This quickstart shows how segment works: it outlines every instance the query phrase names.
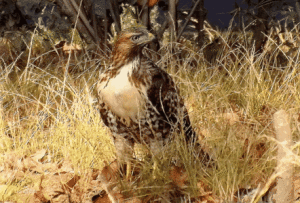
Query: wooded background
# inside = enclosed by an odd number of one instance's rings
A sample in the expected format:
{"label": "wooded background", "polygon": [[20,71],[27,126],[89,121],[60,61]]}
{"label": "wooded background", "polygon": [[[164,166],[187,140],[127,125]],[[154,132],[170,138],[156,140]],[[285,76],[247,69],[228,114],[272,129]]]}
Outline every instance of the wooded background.
{"label": "wooded background", "polygon": [[[138,21],[137,23],[144,25],[156,35],[158,41],[160,41],[165,31],[169,29],[171,41],[179,41],[182,35],[191,40],[192,36],[197,36],[193,39],[201,48],[204,43],[204,33],[205,22],[215,29],[218,26],[213,22],[219,21],[218,16],[211,20],[207,19],[208,14],[211,16],[216,9],[208,10],[205,5],[214,4],[220,11],[219,5],[220,1],[190,0],[82,0],[2,0],[0,3],[0,33],[10,30],[27,29],[35,29],[33,28],[57,30],[62,33],[75,25],[82,37],[88,40],[103,45],[103,48],[108,46],[107,42],[109,34],[112,34],[112,26],[117,33],[122,29],[120,17],[125,11]],[[232,11],[223,11],[232,17],[228,25],[224,25],[221,29],[244,30],[244,29],[253,31],[254,35],[256,52],[260,49],[265,39],[264,37],[272,27],[282,24],[284,29],[290,29],[298,24],[300,17],[300,8],[298,0],[280,0],[276,1],[266,0],[246,0],[242,1],[226,1],[232,7]],[[156,13],[155,17],[151,17],[151,10],[156,9]],[[152,49],[158,50],[159,46],[151,45]],[[155,21],[158,26],[154,28]]]}

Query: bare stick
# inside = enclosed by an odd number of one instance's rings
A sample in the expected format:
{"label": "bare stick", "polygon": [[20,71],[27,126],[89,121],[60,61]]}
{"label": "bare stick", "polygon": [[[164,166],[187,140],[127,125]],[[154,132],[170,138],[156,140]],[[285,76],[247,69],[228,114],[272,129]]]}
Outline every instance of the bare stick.
{"label": "bare stick", "polygon": [[200,1],[201,0],[198,0],[195,4],[190,13],[187,17],[186,16],[185,22],[180,31],[177,37],[176,41],[178,41],[180,38],[182,34],[188,23],[189,22],[191,17]]}
{"label": "bare stick", "polygon": [[[71,19],[74,24],[76,24],[76,28],[80,34],[81,34],[85,33],[88,37],[94,40],[95,40],[94,35],[91,33],[89,31],[85,25],[82,19],[81,18],[77,19],[78,10],[75,9],[75,8],[70,1],[71,0],[64,0],[62,1],[57,1],[58,5],[60,5],[61,8],[65,7],[65,9],[63,11],[67,13],[67,14],[71,16]],[[86,38],[85,35],[84,38]]]}
{"label": "bare stick", "polygon": [[[115,0],[109,0],[109,6],[112,17],[115,23],[115,27],[118,34],[121,30],[120,19],[118,8],[118,5],[116,5],[118,2],[119,1],[115,2]],[[116,12],[118,13],[115,13]]]}
{"label": "bare stick", "polygon": [[169,0],[169,12],[170,20],[171,20],[169,25],[170,29],[170,32],[171,36],[170,41],[172,42],[176,40],[176,38],[175,38],[177,34],[177,18],[176,1],[172,0]]}
{"label": "bare stick", "polygon": [[97,37],[92,27],[91,27],[89,22],[87,18],[83,13],[77,4],[74,0],[70,0],[70,1],[72,5],[75,9],[78,14],[79,11],[79,15],[81,19],[83,22],[83,23],[88,30],[95,41],[97,41]]}

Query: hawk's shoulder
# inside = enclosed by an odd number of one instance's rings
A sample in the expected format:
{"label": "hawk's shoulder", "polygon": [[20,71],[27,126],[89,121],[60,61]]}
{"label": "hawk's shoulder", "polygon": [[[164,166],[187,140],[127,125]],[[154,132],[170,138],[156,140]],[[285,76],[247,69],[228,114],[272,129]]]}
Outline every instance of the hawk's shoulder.
{"label": "hawk's shoulder", "polygon": [[173,122],[175,122],[178,120],[174,116],[178,116],[179,112],[187,111],[185,109],[183,100],[180,94],[179,90],[176,85],[170,74],[164,70],[159,68],[153,61],[145,59],[141,61],[141,68],[140,70],[142,75],[144,75],[139,78],[147,78],[143,84],[147,87],[146,90],[147,98],[156,109],[162,117]]}

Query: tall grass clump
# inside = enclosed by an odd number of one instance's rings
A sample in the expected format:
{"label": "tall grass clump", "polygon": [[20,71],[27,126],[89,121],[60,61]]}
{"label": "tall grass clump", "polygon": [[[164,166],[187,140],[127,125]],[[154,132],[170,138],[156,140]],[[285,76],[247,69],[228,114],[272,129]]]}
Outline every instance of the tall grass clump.
{"label": "tall grass clump", "polygon": [[114,157],[114,149],[106,130],[102,126],[102,122],[98,112],[95,106],[95,98],[92,94],[94,80],[87,75],[83,76],[78,79],[68,74],[66,78],[56,70],[60,67],[51,66],[47,68],[35,66],[31,64],[31,68],[28,68],[26,78],[22,71],[17,72],[14,67],[4,67],[12,70],[6,74],[2,74],[1,81],[1,92],[2,98],[1,102],[2,114],[1,124],[4,138],[9,138],[10,144],[4,144],[0,152],[5,153],[12,151],[25,155],[40,149],[47,149],[53,158],[53,162],[58,162],[62,159],[70,159],[74,165],[79,170],[91,167],[100,168],[103,164],[103,160],[108,160]]}
{"label": "tall grass clump", "polygon": [[[251,44],[246,42],[247,37],[241,32],[234,44],[228,36],[228,32],[219,32],[219,36],[223,41],[223,45],[219,48],[221,52],[213,62],[206,61],[201,51],[185,51],[192,49],[181,44],[172,44],[173,48],[168,45],[164,47],[167,51],[159,63],[166,65],[179,86],[188,107],[194,127],[198,128],[198,133],[202,135],[201,142],[208,146],[209,150],[214,155],[218,167],[212,170],[207,168],[205,179],[216,194],[229,202],[233,201],[235,192],[240,188],[256,187],[260,184],[265,184],[273,172],[275,166],[276,144],[269,139],[274,137],[274,130],[272,125],[272,115],[279,109],[285,109],[292,117],[292,134],[295,141],[299,140],[299,124],[298,120],[299,108],[299,74],[297,57],[285,67],[274,67],[274,58],[270,58],[270,50],[264,50],[260,53],[255,53]],[[174,47],[180,47],[181,53],[176,52]],[[192,66],[196,61],[197,67]],[[278,48],[271,51],[278,52]],[[198,170],[202,175],[204,171]]]}

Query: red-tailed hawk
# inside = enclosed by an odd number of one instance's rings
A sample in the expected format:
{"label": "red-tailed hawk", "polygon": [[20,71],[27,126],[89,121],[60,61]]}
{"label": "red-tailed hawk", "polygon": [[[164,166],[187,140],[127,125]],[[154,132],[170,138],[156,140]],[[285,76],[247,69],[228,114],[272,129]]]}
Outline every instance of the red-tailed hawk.
{"label": "red-tailed hawk", "polygon": [[131,28],[125,30],[120,33],[115,44],[111,57],[110,66],[102,74],[97,85],[100,113],[105,125],[111,130],[113,137],[117,153],[118,161],[127,163],[132,156],[134,143],[139,143],[148,145],[154,154],[164,145],[171,141],[175,131],[181,130],[181,124],[185,133],[187,144],[196,141],[195,133],[191,126],[189,117],[183,101],[174,82],[169,74],[157,66],[149,59],[142,54],[142,50],[145,45],[153,40],[155,36],[143,28]]}

